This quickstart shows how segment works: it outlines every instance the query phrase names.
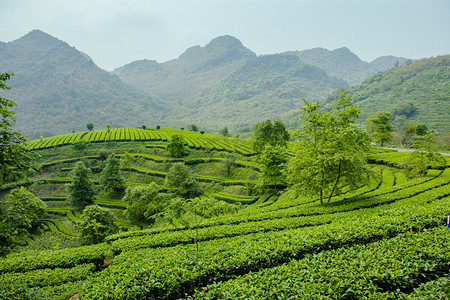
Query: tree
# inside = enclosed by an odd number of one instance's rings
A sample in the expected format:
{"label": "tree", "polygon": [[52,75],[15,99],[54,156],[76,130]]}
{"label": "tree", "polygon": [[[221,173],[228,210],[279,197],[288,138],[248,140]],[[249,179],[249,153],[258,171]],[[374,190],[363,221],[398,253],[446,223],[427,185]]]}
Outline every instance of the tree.
{"label": "tree", "polygon": [[81,239],[83,245],[87,245],[96,244],[103,242],[106,236],[113,234],[118,232],[118,226],[114,222],[115,219],[112,213],[109,211],[96,205],[90,205],[85,207],[83,211],[77,226],[80,231],[80,235]]}
{"label": "tree", "polygon": [[229,131],[227,127],[226,126],[222,128],[219,132],[222,137],[225,137],[229,136]]}
{"label": "tree", "polygon": [[161,212],[164,208],[167,200],[167,198],[164,194],[160,193],[157,184],[153,182],[149,185],[145,186],[130,187],[126,189],[125,194],[122,200],[126,205],[126,209],[125,214],[131,223],[138,225],[141,224],[153,224],[157,214]]}
{"label": "tree", "polygon": [[392,114],[388,112],[382,112],[378,111],[375,115],[369,116],[367,123],[367,130],[372,136],[376,143],[379,143],[382,147],[384,143],[392,140],[391,132],[394,132],[394,127],[389,123],[392,118]]}
{"label": "tree", "polygon": [[260,185],[264,186],[265,185],[286,185],[286,177],[283,171],[288,160],[286,149],[282,146],[278,145],[274,145],[268,144],[263,150],[258,159],[259,164],[260,168]]}
{"label": "tree", "polygon": [[30,229],[37,224],[38,220],[42,218],[47,214],[46,209],[46,204],[39,198],[25,188],[25,187],[21,187],[12,190],[5,198],[6,200],[6,207],[0,207],[0,256],[4,255],[10,251],[11,247],[15,244],[21,243],[28,234]]}
{"label": "tree", "polygon": [[318,102],[310,104],[304,99],[305,107],[301,108],[303,110],[301,130],[294,133],[299,139],[294,149],[295,155],[288,163],[286,173],[291,190],[313,196],[318,195],[322,205],[324,203],[323,199],[328,197],[328,204],[333,196],[344,185],[357,186],[368,181],[370,172],[365,153],[370,143],[370,139],[367,133],[355,125],[361,109],[350,102],[351,96],[345,97],[345,93],[341,92],[335,102],[331,111],[327,112],[322,111]]}
{"label": "tree", "polygon": [[408,147],[408,148],[412,146],[414,144],[415,140],[415,136],[423,136],[427,134],[428,133],[428,129],[426,125],[421,123],[420,123],[413,125],[409,124],[405,129],[404,134],[402,138],[402,144]]}
{"label": "tree", "polygon": [[111,125],[109,124],[106,125],[107,129],[106,136],[107,137],[107,141],[111,140],[110,139],[111,133]]}
{"label": "tree", "polygon": [[88,205],[93,204],[95,192],[94,191],[93,185],[90,179],[91,172],[82,161],[76,163],[74,168],[69,175],[72,181],[67,187],[69,192],[68,201],[74,206],[84,206]]}
{"label": "tree", "polygon": [[88,122],[86,125],[87,129],[90,131],[92,131],[94,127],[94,124],[92,122]]}
{"label": "tree", "polygon": [[285,126],[281,121],[277,120],[272,124],[271,120],[267,119],[268,120],[256,124],[254,133],[253,142],[253,148],[257,153],[261,153],[266,145],[271,145],[273,146],[278,145],[283,147],[287,147],[287,142],[290,138],[290,135]]}
{"label": "tree", "polygon": [[166,176],[165,181],[165,185],[168,189],[172,193],[179,197],[186,198],[191,198],[196,197],[202,194],[202,193],[198,184],[194,179],[190,177],[188,169],[183,163],[175,163],[169,170]]}
{"label": "tree", "polygon": [[[15,102],[7,99],[0,96],[0,112],[1,116],[0,125],[0,187],[5,181],[16,180],[14,179],[25,177],[27,173],[33,170],[32,161],[32,157],[26,147],[27,139],[19,132],[15,132],[13,129],[15,121],[16,123],[15,112],[11,108],[16,106]],[[10,90],[11,87],[6,85],[6,80],[8,80],[15,74],[11,73],[2,73],[0,76],[0,90]]]}
{"label": "tree", "polygon": [[231,176],[231,173],[232,169],[235,165],[236,159],[237,161],[237,156],[234,155],[227,158],[223,161],[223,168],[225,173],[229,176]]}
{"label": "tree", "polygon": [[184,144],[184,140],[181,134],[175,134],[174,136],[173,134],[169,143],[166,148],[170,155],[174,157],[180,157],[184,155],[185,153]]}
{"label": "tree", "polygon": [[199,126],[195,124],[190,124],[187,126],[188,130],[197,132],[198,130],[199,132]]}
{"label": "tree", "polygon": [[[428,168],[434,167],[434,168],[446,165],[445,159],[442,156],[438,151],[438,147],[436,145],[436,141],[435,137],[438,136],[438,132],[431,131],[431,132],[421,135],[416,134],[414,137],[414,142],[412,146],[414,150],[408,157],[405,161],[402,162],[402,166],[407,172],[411,176],[417,175],[422,177],[426,175]],[[418,131],[423,134],[423,128]]]}
{"label": "tree", "polygon": [[112,190],[116,192],[120,192],[125,190],[125,180],[120,170],[120,160],[113,154],[111,154],[106,161],[106,165],[101,174],[100,179],[100,184],[106,192]]}

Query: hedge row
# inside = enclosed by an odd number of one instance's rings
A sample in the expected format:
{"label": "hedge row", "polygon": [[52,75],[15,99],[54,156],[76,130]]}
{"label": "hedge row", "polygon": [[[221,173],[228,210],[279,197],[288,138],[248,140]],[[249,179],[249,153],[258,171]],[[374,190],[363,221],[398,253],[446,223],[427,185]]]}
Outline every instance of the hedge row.
{"label": "hedge row", "polygon": [[0,274],[11,272],[27,272],[32,270],[52,268],[71,268],[81,264],[92,263],[97,266],[101,266],[104,260],[110,253],[109,246],[105,243],[100,244],[75,248],[58,250],[32,251],[29,253],[22,253],[19,255],[13,255],[4,259],[0,259]]}
{"label": "hedge row", "polygon": [[278,267],[266,269],[255,273],[250,273],[229,281],[212,284],[194,294],[190,299],[309,299],[317,295],[330,298],[347,299],[375,298],[380,299],[398,299],[402,295],[410,292],[421,283],[433,280],[447,273],[450,266],[450,232],[443,227],[416,233],[405,233],[393,238],[372,243],[345,247],[316,254],[310,254],[301,259]]}
{"label": "hedge row", "polygon": [[179,297],[209,283],[221,280],[227,280],[236,276],[279,265],[294,259],[301,259],[307,254],[358,243],[366,243],[395,236],[401,233],[439,226],[444,226],[448,197],[423,206],[402,207],[391,211],[389,215],[374,215],[355,218],[345,221],[318,226],[277,232],[257,233],[244,236],[208,241],[200,244],[200,251],[196,252],[196,245],[180,245],[168,248],[141,249],[136,251],[128,251],[116,257],[113,265],[101,272],[84,284],[81,294],[84,299],[121,299],[152,298],[165,299]]}

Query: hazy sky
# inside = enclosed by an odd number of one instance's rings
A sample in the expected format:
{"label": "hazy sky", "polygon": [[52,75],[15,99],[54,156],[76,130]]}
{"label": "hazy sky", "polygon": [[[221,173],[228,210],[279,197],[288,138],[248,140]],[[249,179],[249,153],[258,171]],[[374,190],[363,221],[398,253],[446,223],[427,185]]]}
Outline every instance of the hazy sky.
{"label": "hazy sky", "polygon": [[427,57],[450,53],[450,0],[220,0],[0,0],[0,18],[2,25],[0,32],[0,41],[6,42],[14,40],[34,29],[39,29],[66,42],[89,55],[102,68],[110,70],[135,60],[152,59],[162,62],[176,58],[188,48],[194,45],[204,45],[219,35],[231,35],[241,40],[244,45],[257,54],[270,54],[293,50],[300,50],[321,47],[331,50],[345,46],[365,61],[370,61],[380,56],[391,55],[413,58]]}

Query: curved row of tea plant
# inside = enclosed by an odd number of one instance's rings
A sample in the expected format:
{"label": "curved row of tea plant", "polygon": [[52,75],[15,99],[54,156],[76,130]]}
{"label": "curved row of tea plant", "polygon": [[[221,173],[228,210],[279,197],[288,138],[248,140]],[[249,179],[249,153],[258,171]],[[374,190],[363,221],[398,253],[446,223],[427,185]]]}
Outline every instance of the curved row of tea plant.
{"label": "curved row of tea plant", "polygon": [[[231,223],[232,217],[229,217],[229,224],[201,228],[196,231],[196,235],[202,237],[202,240],[220,239],[233,236],[238,236],[253,233],[275,231],[327,224],[336,221],[341,221],[350,218],[361,217],[369,215],[375,211],[379,214],[385,214],[384,209],[390,209],[382,206],[379,210],[369,209],[360,209],[356,211],[351,211],[331,213],[321,215],[317,215],[294,217],[286,217],[261,221],[247,222],[240,222],[236,224]],[[149,247],[165,247],[183,243],[192,243],[192,232],[191,235],[188,229],[184,231],[165,232],[158,234],[143,235],[138,232],[134,235],[130,234],[125,237],[118,235],[110,237],[108,241],[112,242],[112,248],[115,253]],[[446,187],[441,187],[407,199],[400,205],[410,205],[443,198],[448,197],[450,192]]]}
{"label": "curved row of tea plant", "polygon": [[393,238],[372,243],[339,248],[335,250],[323,251],[317,254],[309,254],[302,258],[278,267],[265,269],[259,272],[247,274],[232,280],[210,285],[193,295],[190,299],[260,299],[299,298],[308,299],[316,295],[345,299],[375,298],[380,299],[398,299],[402,295],[411,291],[421,283],[436,279],[448,273],[448,269],[450,265],[450,232],[443,227],[439,227],[417,233],[407,232]]}
{"label": "curved row of tea plant", "polygon": [[[353,201],[339,205],[327,206],[322,206],[315,203],[309,203],[304,205],[281,210],[265,210],[260,208],[256,208],[243,211],[238,214],[224,217],[211,221],[206,221],[197,227],[206,227],[220,225],[241,224],[251,222],[256,222],[275,219],[292,218],[310,216],[316,216],[325,215],[343,212],[350,213],[365,208],[370,208],[378,205],[387,205],[387,198],[382,196],[378,197],[370,194],[367,199],[360,197],[358,201]],[[423,180],[421,185],[415,185],[411,186],[407,183],[405,188],[397,187],[392,187],[392,195],[390,203],[404,199],[409,199],[414,196],[419,195],[427,191],[438,188],[438,193],[442,193],[446,194],[447,186],[442,186],[441,177],[435,177],[430,180]],[[166,231],[165,229],[149,229],[147,230],[122,233],[108,237],[107,240],[111,241],[122,238],[160,233]],[[450,169],[442,176],[447,184],[450,180]]]}
{"label": "curved row of tea plant", "polygon": [[116,128],[108,130],[106,129],[87,132],[69,134],[57,136],[30,141],[27,147],[31,150],[37,150],[74,144],[80,141],[92,143],[99,143],[115,141],[121,142],[126,141],[170,141],[173,134],[180,134],[183,138],[187,146],[196,149],[207,149],[211,150],[235,152],[245,155],[251,155],[255,154],[249,141],[237,138],[221,137],[211,134],[188,131],[176,129],[164,128],[157,129],[149,127],[145,129],[139,128]]}
{"label": "curved row of tea plant", "polygon": [[80,264],[70,268],[54,268],[34,270],[21,273],[9,273],[0,275],[0,299],[33,299],[29,292],[31,288],[40,287],[48,288],[54,286],[60,285],[65,283],[83,280],[92,275],[97,268],[96,264],[89,263],[87,264]]}
{"label": "curved row of tea plant", "polygon": [[325,225],[277,232],[256,233],[236,238],[228,238],[200,243],[200,251],[196,252],[195,245],[179,245],[174,247],[145,249],[124,252],[116,257],[113,265],[98,273],[84,284],[80,294],[87,299],[119,299],[153,298],[164,299],[179,297],[209,283],[230,279],[237,275],[277,266],[293,259],[301,259],[307,254],[358,243],[363,244],[372,242],[385,238],[389,238],[408,231],[422,231],[427,228],[444,226],[446,206],[450,198],[445,198],[428,204],[399,207],[390,211],[389,215],[376,215],[364,216]]}
{"label": "curved row of tea plant", "polygon": [[102,265],[105,259],[110,253],[110,249],[108,245],[104,243],[90,246],[85,246],[74,248],[58,250],[32,251],[12,255],[4,259],[0,259],[0,274],[9,273],[26,272],[39,269],[56,268],[71,268],[81,264],[92,263],[98,267]]}

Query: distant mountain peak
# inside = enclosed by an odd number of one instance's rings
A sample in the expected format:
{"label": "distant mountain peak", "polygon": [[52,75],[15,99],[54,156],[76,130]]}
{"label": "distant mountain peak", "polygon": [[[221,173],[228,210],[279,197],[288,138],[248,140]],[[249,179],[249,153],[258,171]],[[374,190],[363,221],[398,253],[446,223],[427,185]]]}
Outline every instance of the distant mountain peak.
{"label": "distant mountain peak", "polygon": [[206,48],[215,48],[219,47],[228,48],[245,48],[240,40],[232,36],[228,35],[223,35],[225,36],[220,36],[215,38],[208,43],[205,47]]}
{"label": "distant mountain peak", "polygon": [[23,42],[28,41],[41,41],[50,42],[48,41],[55,42],[64,42],[40,30],[36,29],[35,29],[18,39],[12,42],[13,43]]}

